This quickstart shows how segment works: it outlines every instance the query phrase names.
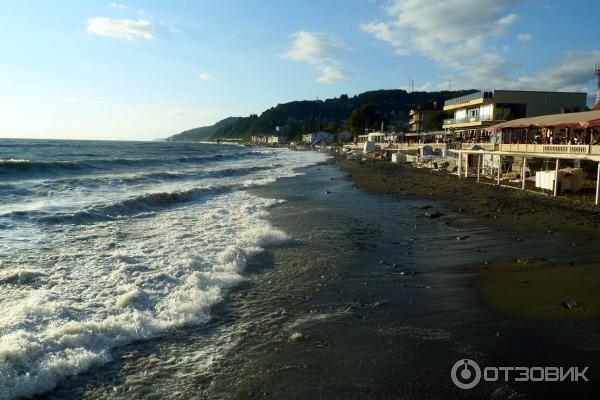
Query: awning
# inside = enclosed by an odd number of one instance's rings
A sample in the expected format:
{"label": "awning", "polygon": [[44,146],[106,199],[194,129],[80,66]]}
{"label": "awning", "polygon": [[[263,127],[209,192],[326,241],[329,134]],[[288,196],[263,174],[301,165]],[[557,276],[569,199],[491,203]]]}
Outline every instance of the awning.
{"label": "awning", "polygon": [[488,131],[496,131],[508,128],[583,128],[600,127],[600,110],[594,110],[592,111],[560,114],[546,115],[535,117],[522,118],[504,122],[485,128]]}
{"label": "awning", "polygon": [[407,137],[426,137],[444,135],[452,135],[452,132],[442,131],[433,131],[429,132],[417,132],[405,133],[404,136]]}

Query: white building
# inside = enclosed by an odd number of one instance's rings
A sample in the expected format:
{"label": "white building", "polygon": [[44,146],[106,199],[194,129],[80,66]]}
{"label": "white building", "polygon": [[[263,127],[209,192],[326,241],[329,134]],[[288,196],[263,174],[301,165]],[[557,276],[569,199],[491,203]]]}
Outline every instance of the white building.
{"label": "white building", "polygon": [[320,131],[315,133],[305,134],[302,137],[302,139],[303,143],[312,144],[310,145],[315,144],[321,142],[327,143],[331,143],[335,140],[335,135],[332,134],[324,131]]}
{"label": "white building", "polygon": [[267,140],[267,143],[270,144],[283,144],[287,143],[287,141],[285,137],[277,136],[269,136]]}

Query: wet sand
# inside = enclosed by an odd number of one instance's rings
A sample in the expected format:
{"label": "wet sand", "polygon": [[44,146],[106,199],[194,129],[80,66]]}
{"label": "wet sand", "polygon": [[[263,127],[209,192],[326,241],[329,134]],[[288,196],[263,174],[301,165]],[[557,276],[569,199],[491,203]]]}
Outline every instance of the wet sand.
{"label": "wet sand", "polygon": [[[460,218],[449,222],[457,226],[482,225],[513,233],[515,242],[534,237],[540,238],[539,259],[530,259],[531,252],[520,253],[514,258],[489,259],[483,266],[473,266],[478,273],[475,284],[486,304],[496,311],[520,318],[541,319],[594,319],[600,317],[600,260],[597,250],[600,244],[599,228],[600,210],[584,201],[577,201],[573,196],[555,198],[487,184],[477,184],[474,178],[460,179],[447,173],[382,162],[364,162],[339,160],[338,164],[351,174],[351,179],[361,187],[375,192],[440,201],[444,208],[462,214]],[[567,252],[572,254],[562,258]]]}
{"label": "wet sand", "polygon": [[[515,234],[479,224],[463,211],[453,211],[432,198],[373,194],[358,188],[337,168],[326,165],[308,168],[304,177],[281,181],[256,193],[286,199],[287,203],[272,211],[271,222],[295,238],[295,245],[268,250],[273,266],[265,271],[261,260],[256,261],[257,270],[252,271],[252,285],[234,290],[233,299],[240,299],[273,317],[268,324],[256,328],[234,356],[225,358],[205,387],[206,398],[246,399],[251,398],[289,399],[356,399],[491,398],[500,399],[589,397],[599,389],[597,380],[587,385],[564,383],[559,385],[500,383],[482,383],[468,392],[455,388],[450,379],[450,367],[460,358],[472,358],[484,365],[585,365],[600,369],[600,340],[597,320],[539,321],[514,318],[485,306],[487,302],[473,286],[473,281],[488,274],[479,272],[492,266],[489,260],[513,260],[523,254],[539,259],[544,251],[542,244],[547,240],[555,244],[561,240],[559,235],[515,239]],[[578,255],[572,246],[551,259],[559,261]],[[426,218],[423,213],[437,209],[444,215],[439,218]]]}

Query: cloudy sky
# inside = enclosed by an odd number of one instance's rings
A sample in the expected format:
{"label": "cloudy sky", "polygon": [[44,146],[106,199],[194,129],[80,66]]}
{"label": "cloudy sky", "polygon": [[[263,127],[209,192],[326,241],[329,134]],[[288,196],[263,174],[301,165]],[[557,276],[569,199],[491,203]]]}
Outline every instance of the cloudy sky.
{"label": "cloudy sky", "polygon": [[0,75],[0,137],[147,139],[161,138],[182,130],[213,123],[226,116],[256,114],[275,104],[300,99],[319,99],[383,88],[406,88],[411,77],[417,90],[478,88],[586,91],[593,95],[595,88],[593,65],[600,62],[599,30],[600,1],[592,0],[285,0],[125,1],[22,1],[0,2],[0,21],[2,25]]}

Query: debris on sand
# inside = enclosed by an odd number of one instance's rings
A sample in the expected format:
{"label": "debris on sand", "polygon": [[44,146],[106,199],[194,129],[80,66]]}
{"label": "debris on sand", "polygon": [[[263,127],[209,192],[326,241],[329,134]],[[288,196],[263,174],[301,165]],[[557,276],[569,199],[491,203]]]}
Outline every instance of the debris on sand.
{"label": "debris on sand", "polygon": [[575,309],[580,307],[579,303],[575,301],[571,300],[563,302],[563,306],[568,309]]}
{"label": "debris on sand", "polygon": [[303,339],[304,337],[305,336],[301,333],[299,332],[295,332],[290,335],[289,340],[292,342],[297,342]]}
{"label": "debris on sand", "polygon": [[424,213],[424,217],[428,218],[432,218],[432,219],[441,217],[442,215],[441,213],[437,211],[432,211],[434,212],[426,212]]}

